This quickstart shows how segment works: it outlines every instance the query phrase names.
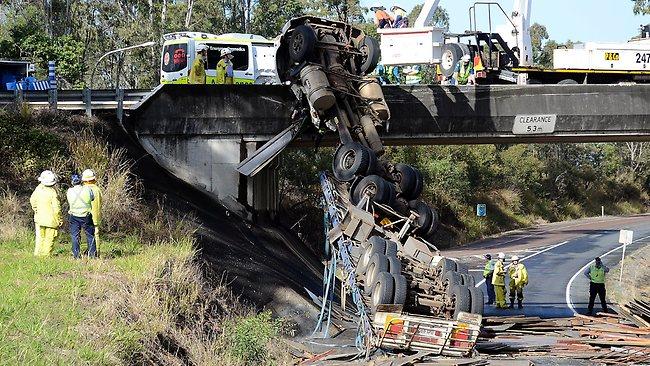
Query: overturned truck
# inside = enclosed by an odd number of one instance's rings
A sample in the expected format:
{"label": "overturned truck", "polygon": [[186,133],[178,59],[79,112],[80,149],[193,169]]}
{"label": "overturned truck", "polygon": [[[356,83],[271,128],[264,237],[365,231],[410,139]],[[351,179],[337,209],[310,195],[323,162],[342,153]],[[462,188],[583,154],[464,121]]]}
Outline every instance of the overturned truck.
{"label": "overturned truck", "polygon": [[477,337],[483,309],[483,294],[467,271],[466,267],[440,255],[430,239],[439,227],[438,212],[419,199],[424,186],[422,174],[414,167],[388,160],[378,131],[386,127],[391,116],[376,78],[368,76],[376,67],[380,56],[378,43],[359,29],[344,23],[309,16],[292,19],[284,27],[278,41],[276,59],[278,76],[283,83],[290,84],[297,99],[292,126],[265,145],[240,165],[240,173],[249,174],[259,171],[264,164],[279,153],[299,132],[297,125],[309,120],[318,131],[330,130],[338,133],[340,141],[333,160],[332,172],[321,175],[328,236],[325,250],[330,266],[327,293],[336,273],[346,289],[341,296],[344,302],[347,292],[351,295],[360,319],[360,331],[365,336],[366,344],[390,348],[439,350],[441,354],[464,355],[470,352]]}

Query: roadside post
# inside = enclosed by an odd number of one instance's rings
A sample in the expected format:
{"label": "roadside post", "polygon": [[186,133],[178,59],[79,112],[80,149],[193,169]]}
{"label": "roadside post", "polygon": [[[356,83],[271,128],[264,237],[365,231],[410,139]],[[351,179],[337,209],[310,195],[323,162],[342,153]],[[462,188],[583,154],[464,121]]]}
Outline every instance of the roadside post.
{"label": "roadside post", "polygon": [[626,246],[632,243],[633,239],[633,231],[629,230],[620,230],[619,237],[619,243],[623,245],[622,250],[622,256],[620,270],[619,281],[619,285],[622,281],[622,277],[624,268],[624,262],[625,256]]}
{"label": "roadside post", "polygon": [[57,110],[57,98],[58,100],[57,91],[57,87],[58,89],[57,82],[55,73],[55,69],[56,61],[48,61],[48,72],[49,88],[48,92],[49,98],[49,105],[50,109]]}

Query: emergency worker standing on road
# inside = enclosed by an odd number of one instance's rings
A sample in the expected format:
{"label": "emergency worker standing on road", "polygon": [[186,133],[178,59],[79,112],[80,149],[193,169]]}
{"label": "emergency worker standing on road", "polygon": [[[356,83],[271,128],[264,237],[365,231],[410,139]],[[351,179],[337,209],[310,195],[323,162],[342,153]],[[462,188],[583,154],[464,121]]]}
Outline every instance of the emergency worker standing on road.
{"label": "emergency worker standing on road", "polygon": [[80,250],[81,230],[83,228],[86,234],[88,245],[88,256],[92,258],[96,257],[96,250],[94,238],[94,229],[91,212],[92,208],[91,204],[94,198],[93,190],[86,186],[81,186],[82,178],[77,174],[73,174],[71,178],[72,187],[68,189],[66,194],[69,207],[69,215],[70,233],[72,241],[72,250],[74,258],[79,259],[81,256]]}
{"label": "emergency worker standing on road", "polygon": [[505,277],[506,273],[504,267],[505,253],[498,253],[498,259],[494,266],[494,270],[492,280],[492,284],[494,285],[496,298],[496,307],[499,309],[507,309],[505,287]]}
{"label": "emergency worker standing on road", "polygon": [[60,203],[56,191],[53,187],[57,181],[56,175],[51,170],[45,170],[40,175],[38,179],[40,183],[30,197],[30,203],[34,212],[35,230],[35,243],[34,256],[47,256],[51,255],[55,238],[58,234],[58,227],[62,225],[60,210]]}
{"label": "emergency worker standing on road", "polygon": [[94,228],[94,239],[96,252],[99,257],[100,252],[99,229],[101,221],[101,216],[102,194],[100,189],[96,183],[96,177],[94,171],[90,169],[85,169],[82,174],[82,179],[84,187],[88,187],[92,191],[94,198],[91,203],[91,221]]}
{"label": "emergency worker standing on road", "polygon": [[495,300],[495,293],[494,286],[492,283],[493,274],[495,265],[495,263],[492,259],[491,254],[485,254],[485,258],[487,261],[484,268],[483,272],[483,276],[485,279],[486,288],[488,297],[488,302],[487,300],[486,305],[493,305]]}
{"label": "emergency worker standing on road", "polygon": [[592,315],[596,295],[598,295],[601,302],[603,312],[607,313],[608,310],[606,300],[605,274],[609,272],[609,268],[603,264],[600,258],[596,256],[595,263],[590,265],[583,274],[590,280],[588,314]]}
{"label": "emergency worker standing on road", "polygon": [[523,308],[523,289],[528,283],[528,274],[524,264],[519,262],[519,257],[514,255],[511,259],[511,265],[509,269],[509,275],[510,279],[509,284],[509,290],[510,304],[509,308],[514,308],[515,292],[517,296],[518,306],[519,310]]}
{"label": "emergency worker standing on road", "polygon": [[233,84],[234,74],[234,67],[232,61],[233,57],[232,52],[229,48],[225,48],[221,50],[221,58],[217,65],[216,74],[216,84]]}
{"label": "emergency worker standing on road", "polygon": [[206,72],[205,72],[207,61],[207,48],[204,44],[199,44],[196,48],[197,55],[193,63],[189,73],[189,84],[206,84]]}

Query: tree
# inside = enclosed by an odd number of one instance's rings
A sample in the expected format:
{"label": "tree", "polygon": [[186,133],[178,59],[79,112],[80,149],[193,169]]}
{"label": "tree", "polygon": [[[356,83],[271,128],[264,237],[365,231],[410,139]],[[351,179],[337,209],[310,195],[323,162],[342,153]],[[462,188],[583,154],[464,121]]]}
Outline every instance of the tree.
{"label": "tree", "polygon": [[253,17],[251,27],[252,33],[271,38],[278,35],[283,25],[292,18],[304,13],[303,4],[298,0],[259,0],[253,12]]}
{"label": "tree", "polygon": [[538,23],[534,23],[529,30],[531,38],[532,47],[533,59],[534,64],[542,65],[546,62],[541,62],[540,59],[542,56],[542,45],[545,40],[549,39],[549,35],[545,26]]}
{"label": "tree", "polygon": [[645,15],[650,14],[650,0],[635,0],[633,11],[635,15]]}
{"label": "tree", "polygon": [[[430,24],[425,24],[425,26],[431,25],[437,27],[443,28],[448,31],[449,29],[449,15],[447,11],[442,7],[438,6],[434,13]],[[411,25],[415,23],[415,21],[419,15],[423,7],[423,4],[417,4],[411,11],[408,16],[409,21]]]}

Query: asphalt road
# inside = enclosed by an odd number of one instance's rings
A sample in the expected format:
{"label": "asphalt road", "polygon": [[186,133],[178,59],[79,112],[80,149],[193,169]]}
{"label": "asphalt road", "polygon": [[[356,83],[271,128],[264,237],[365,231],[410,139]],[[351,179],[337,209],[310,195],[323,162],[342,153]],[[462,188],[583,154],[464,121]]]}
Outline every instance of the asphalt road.
{"label": "asphalt road", "polygon": [[[620,229],[634,230],[634,243],[626,247],[626,255],[650,243],[650,215],[628,217],[614,217],[594,218],[541,226],[536,228],[473,243],[459,250],[445,251],[443,255],[457,258],[470,266],[470,272],[485,292],[485,286],[482,282],[483,254],[490,253],[495,257],[498,252],[505,252],[509,264],[509,258],[515,254],[522,258],[529,272],[529,284],[524,291],[524,309],[506,310],[499,310],[489,306],[485,306],[485,315],[519,315],[549,317],[571,317],[575,312],[583,314],[587,312],[589,281],[582,273],[596,256],[600,256],[607,267],[612,267],[621,261],[622,251],[618,242]],[[594,310],[600,311],[598,299]],[[609,276],[618,276],[618,272],[610,272]]]}

